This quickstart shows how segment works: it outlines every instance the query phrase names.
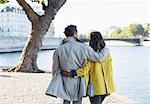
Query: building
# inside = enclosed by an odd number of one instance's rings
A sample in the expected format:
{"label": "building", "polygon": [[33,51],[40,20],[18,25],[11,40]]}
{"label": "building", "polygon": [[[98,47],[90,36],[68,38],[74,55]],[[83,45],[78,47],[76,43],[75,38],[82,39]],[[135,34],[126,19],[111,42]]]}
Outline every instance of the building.
{"label": "building", "polygon": [[[11,1],[5,4],[0,4],[0,53],[7,52],[11,52],[22,51],[23,48],[29,35],[31,32],[31,23],[28,19],[24,11],[20,5],[19,7],[19,5],[15,0],[11,0]],[[54,37],[54,27],[52,22],[48,31],[45,36],[44,40],[42,41],[42,45],[41,49],[53,49],[59,46],[61,42],[61,38]],[[44,11],[42,9],[42,5],[41,5],[35,0],[31,2],[30,0],[28,2],[33,9],[37,14],[42,15],[44,14]]]}
{"label": "building", "polygon": [[[31,23],[28,19],[24,11],[20,5],[19,7],[19,4],[15,1],[11,2],[9,2],[5,4],[1,4],[0,7],[0,37],[7,37],[11,36],[16,37],[28,37],[28,36],[31,32]],[[31,8],[32,6],[34,10],[40,15],[44,14],[43,13],[42,9],[42,5],[41,5],[35,0],[34,2],[30,2]],[[54,29],[53,22],[50,27],[48,33],[47,31],[46,37],[54,37]]]}

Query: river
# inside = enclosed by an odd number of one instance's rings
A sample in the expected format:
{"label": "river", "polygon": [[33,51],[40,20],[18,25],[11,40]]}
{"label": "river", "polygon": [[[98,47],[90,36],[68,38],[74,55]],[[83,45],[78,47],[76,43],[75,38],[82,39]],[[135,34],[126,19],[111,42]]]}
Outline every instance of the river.
{"label": "river", "polygon": [[[150,47],[138,46],[123,47],[121,46],[111,46],[113,47],[109,47],[113,60],[113,71],[116,88],[116,92],[126,96],[133,99],[134,100],[143,104],[150,104]],[[38,59],[38,65],[40,69],[48,72],[51,71],[52,60],[53,50],[48,50],[50,51],[43,51],[39,52]],[[19,52],[15,53],[6,53],[0,54],[0,66],[12,66],[16,64],[19,58],[21,53]]]}

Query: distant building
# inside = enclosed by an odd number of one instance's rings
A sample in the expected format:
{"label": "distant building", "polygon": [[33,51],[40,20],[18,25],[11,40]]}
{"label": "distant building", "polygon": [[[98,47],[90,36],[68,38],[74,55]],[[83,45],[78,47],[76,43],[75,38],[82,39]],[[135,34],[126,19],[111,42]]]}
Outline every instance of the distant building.
{"label": "distant building", "polygon": [[[0,36],[7,36],[24,37],[28,37],[28,36],[31,32],[31,23],[28,19],[23,9],[18,5],[20,4],[14,4],[15,1],[12,2],[14,3],[10,2],[5,4],[1,4],[0,7]],[[40,10],[41,6],[41,5],[36,2],[30,2],[32,3],[31,7],[32,6],[34,10],[36,10],[37,13],[41,15],[43,14],[43,12],[41,8]],[[47,31],[46,37],[54,37],[54,29],[53,22],[50,27],[48,33]]]}

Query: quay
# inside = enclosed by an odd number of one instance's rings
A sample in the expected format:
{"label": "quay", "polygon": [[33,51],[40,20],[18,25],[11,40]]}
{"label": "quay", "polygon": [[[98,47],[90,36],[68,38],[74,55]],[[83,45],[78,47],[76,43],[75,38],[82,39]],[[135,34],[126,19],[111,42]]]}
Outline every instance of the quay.
{"label": "quay", "polygon": [[[119,42],[122,43],[121,42],[125,44],[124,45],[126,45],[125,42],[126,43],[138,46],[142,46],[143,44],[143,39],[141,38],[105,38],[104,40],[107,42]],[[90,40],[88,39],[80,39],[84,42],[88,42]],[[118,44],[119,46],[120,44],[118,43]],[[123,45],[123,44],[122,44],[120,45]],[[117,44],[116,44],[116,45],[117,45]]]}
{"label": "quay", "polygon": [[[4,72],[0,72],[0,104],[63,104],[61,99],[60,98],[56,98],[45,95],[45,92],[51,80],[52,76],[52,74],[50,73],[18,73]],[[104,100],[103,104],[142,104],[137,102],[136,102],[122,95],[114,93],[115,94],[112,94]],[[83,98],[83,104],[90,104],[89,101],[90,100],[86,97],[87,98]]]}
{"label": "quay", "polygon": [[[0,53],[18,52],[21,52],[26,42],[27,38],[28,37],[24,38],[22,37],[20,38],[13,37],[1,38],[0,36]],[[143,41],[137,38],[132,38],[134,39],[105,39],[106,45],[109,46],[144,46],[148,47],[146,46],[150,47],[150,41]],[[40,50],[53,50],[59,46],[61,42],[62,38],[56,38],[52,37],[54,38],[45,38],[43,41],[42,46]],[[87,42],[90,40],[86,39],[82,39],[83,42]]]}
{"label": "quay", "polygon": [[[10,37],[6,37],[4,38],[0,37],[0,53],[4,53],[15,52],[21,52],[24,47],[24,46],[26,43],[27,37],[12,37],[8,36]],[[57,38],[53,37],[52,38],[48,37],[49,38],[44,38],[44,41],[43,39],[41,50],[48,50],[46,49],[50,50],[54,49],[60,45],[62,39],[61,38]]]}

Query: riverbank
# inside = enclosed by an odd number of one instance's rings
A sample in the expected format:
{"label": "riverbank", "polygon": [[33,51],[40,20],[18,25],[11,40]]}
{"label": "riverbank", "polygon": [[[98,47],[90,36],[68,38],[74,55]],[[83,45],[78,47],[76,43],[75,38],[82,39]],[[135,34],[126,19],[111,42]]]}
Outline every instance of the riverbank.
{"label": "riverbank", "polygon": [[[107,46],[139,46],[139,44],[135,43],[133,43],[122,41],[105,41]],[[143,46],[150,47],[150,41],[143,41],[141,44],[141,46]]]}
{"label": "riverbank", "polygon": [[150,47],[150,41],[143,41],[143,46]]}
{"label": "riverbank", "polygon": [[[0,53],[4,53],[15,52],[21,52],[24,47],[24,46],[26,43],[27,37],[17,37],[19,38],[15,37],[9,37],[5,38],[7,37],[4,38],[0,37]],[[43,38],[45,39],[43,40],[41,50],[54,49],[59,46],[62,39],[61,38],[51,37],[53,38],[49,37],[45,37],[47,38]]]}
{"label": "riverbank", "polygon": [[[50,81],[52,77],[50,73],[39,73],[41,74],[33,73],[16,73],[0,72],[0,104],[62,104],[62,100],[60,99],[58,99],[48,96],[45,95],[45,91],[47,88]],[[130,99],[122,95],[120,95],[115,93],[106,98],[103,104],[139,104],[141,103],[137,103]],[[90,104],[88,98],[83,98],[83,104]]]}
{"label": "riverbank", "polygon": [[[21,52],[25,44],[26,40],[26,38],[19,38],[11,37],[10,39],[10,37],[7,39],[0,39],[0,53],[4,53],[15,52]],[[45,38],[42,45],[41,50],[53,50],[59,46],[61,41],[61,38]],[[111,40],[109,41],[105,41],[107,46],[139,46],[139,44],[137,43],[133,43],[124,41],[114,40],[116,41],[112,40]],[[150,41],[143,41],[143,43],[141,45],[143,46],[150,47]]]}

